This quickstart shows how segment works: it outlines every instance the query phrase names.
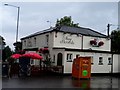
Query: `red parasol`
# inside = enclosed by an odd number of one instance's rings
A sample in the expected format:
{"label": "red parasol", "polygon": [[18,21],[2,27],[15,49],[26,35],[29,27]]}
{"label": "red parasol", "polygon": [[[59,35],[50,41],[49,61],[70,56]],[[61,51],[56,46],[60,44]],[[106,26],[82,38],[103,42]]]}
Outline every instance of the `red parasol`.
{"label": "red parasol", "polygon": [[32,52],[24,54],[21,56],[30,58],[35,59],[42,59],[42,55],[41,57],[39,54]]}
{"label": "red parasol", "polygon": [[14,54],[10,56],[13,57],[11,58],[17,59],[22,56],[19,54]]}
{"label": "red parasol", "polygon": [[48,51],[48,48],[44,48],[43,50]]}

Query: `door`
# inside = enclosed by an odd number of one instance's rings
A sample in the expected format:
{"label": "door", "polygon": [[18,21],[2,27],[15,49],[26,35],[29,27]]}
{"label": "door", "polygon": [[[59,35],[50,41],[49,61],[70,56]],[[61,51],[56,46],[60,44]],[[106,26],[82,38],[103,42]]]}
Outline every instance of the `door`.
{"label": "door", "polygon": [[57,66],[62,66],[62,53],[58,53],[57,58]]}

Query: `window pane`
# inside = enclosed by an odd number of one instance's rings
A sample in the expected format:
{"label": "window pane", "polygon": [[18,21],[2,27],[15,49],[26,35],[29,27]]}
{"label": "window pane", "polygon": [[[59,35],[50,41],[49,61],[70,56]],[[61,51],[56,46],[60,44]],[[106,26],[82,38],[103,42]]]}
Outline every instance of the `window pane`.
{"label": "window pane", "polygon": [[68,53],[70,54],[67,54],[67,61],[72,61],[72,54]]}
{"label": "window pane", "polygon": [[91,58],[91,64],[93,65],[94,64],[93,61],[93,55]]}
{"label": "window pane", "polygon": [[112,60],[110,56],[108,59],[108,65],[112,65]]}
{"label": "window pane", "polygon": [[55,55],[53,55],[53,63],[55,63]]}
{"label": "window pane", "polygon": [[103,65],[103,57],[99,57],[99,65]]}

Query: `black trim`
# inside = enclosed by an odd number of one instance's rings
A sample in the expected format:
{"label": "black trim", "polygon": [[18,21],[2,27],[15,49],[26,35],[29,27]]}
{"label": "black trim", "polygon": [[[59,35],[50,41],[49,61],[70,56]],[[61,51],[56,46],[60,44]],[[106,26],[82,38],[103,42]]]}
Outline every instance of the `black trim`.
{"label": "black trim", "polygon": [[28,49],[23,49],[26,51],[38,51],[38,48],[26,48]]}
{"label": "black trim", "polygon": [[72,61],[67,60],[69,61],[65,61],[68,62],[74,62],[71,60]]}
{"label": "black trim", "polygon": [[[39,32],[37,32],[28,36],[21,38],[21,40],[22,40],[33,37],[39,35],[47,33],[51,32],[50,33],[55,31],[60,32],[68,33],[75,34],[80,34],[84,36],[89,36],[96,37],[107,38],[107,36],[101,33],[94,30],[88,28],[78,27],[65,26],[63,25],[64,26],[50,28]],[[91,31],[96,33],[100,35],[103,35],[101,36],[91,35],[87,33],[86,34],[79,32],[75,32],[63,30],[60,29],[63,27],[70,27],[76,29],[74,28],[81,29],[85,29],[87,31]]]}
{"label": "black trim", "polygon": [[[52,48],[55,49],[64,49],[66,51],[73,51],[77,52],[75,51],[84,52],[89,52],[102,53],[107,53],[112,54],[112,52],[108,51],[101,51],[95,50],[83,49],[76,49],[66,48],[56,47]],[[115,53],[114,52],[114,54],[115,54]]]}
{"label": "black trim", "polygon": [[[104,76],[108,76],[119,77],[120,79],[120,73],[91,73],[91,77],[94,76],[101,76],[99,77]],[[71,76],[72,78],[72,73],[63,73],[64,76]]]}
{"label": "black trim", "polygon": [[21,38],[21,40],[22,40],[36,36],[48,33],[51,33],[55,31],[55,30],[48,31],[42,30],[46,32],[42,32],[37,34],[32,34],[28,36]]}

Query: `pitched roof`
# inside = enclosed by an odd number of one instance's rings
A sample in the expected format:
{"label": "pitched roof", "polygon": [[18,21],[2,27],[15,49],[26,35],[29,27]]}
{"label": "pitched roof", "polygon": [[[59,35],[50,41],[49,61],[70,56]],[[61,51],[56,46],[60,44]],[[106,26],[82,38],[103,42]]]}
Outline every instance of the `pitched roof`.
{"label": "pitched roof", "polygon": [[107,36],[98,32],[88,28],[78,27],[74,27],[66,26],[62,26],[60,29],[60,31],[68,32],[72,33],[79,34],[87,36],[91,36],[100,37],[107,37]]}
{"label": "pitched roof", "polygon": [[27,38],[39,35],[45,33],[55,31],[69,33],[76,34],[80,34],[86,36],[90,36],[99,37],[106,38],[107,36],[103,34],[101,34],[101,33],[94,30],[88,28],[78,27],[62,26],[58,27],[54,27],[41,31],[35,33],[25,37],[21,38],[21,40]]}

